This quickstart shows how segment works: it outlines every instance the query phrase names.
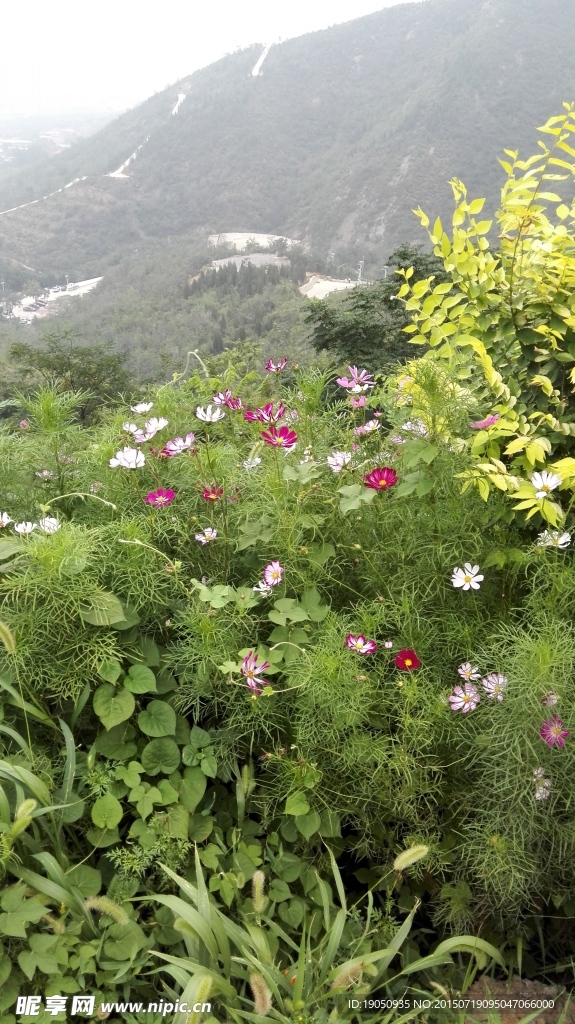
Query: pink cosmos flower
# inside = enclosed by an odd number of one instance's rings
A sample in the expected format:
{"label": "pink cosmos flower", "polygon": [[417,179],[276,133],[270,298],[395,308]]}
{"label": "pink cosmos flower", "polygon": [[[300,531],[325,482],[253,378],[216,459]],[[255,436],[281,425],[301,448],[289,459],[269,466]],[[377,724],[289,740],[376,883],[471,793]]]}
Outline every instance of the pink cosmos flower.
{"label": "pink cosmos flower", "polygon": [[394,469],[387,467],[379,467],[364,475],[363,480],[366,487],[379,491],[383,491],[388,489],[396,484],[398,479],[397,474]]}
{"label": "pink cosmos flower", "polygon": [[30,429],[30,425],[28,421],[24,419],[20,421],[19,426],[22,430],[25,430]]}
{"label": "pink cosmos flower", "polygon": [[562,720],[554,713],[551,718],[547,719],[542,724],[539,731],[540,736],[546,743],[549,747],[557,746],[561,748],[565,747],[565,740],[571,733],[564,729]]}
{"label": "pink cosmos flower", "polygon": [[269,587],[279,585],[281,582],[283,577],[284,569],[278,561],[273,561],[266,565],[263,571],[263,577],[265,584]]}
{"label": "pink cosmos flower", "polygon": [[241,410],[242,406],[242,402],[241,398],[232,395],[231,389],[227,389],[223,392],[220,392],[212,397],[212,403],[216,405],[224,405],[233,411]]}
{"label": "pink cosmos flower", "polygon": [[195,435],[192,433],[188,433],[185,438],[177,437],[167,442],[161,450],[159,454],[165,457],[172,457],[181,453],[191,447],[195,439]]}
{"label": "pink cosmos flower", "polygon": [[357,400],[350,394],[349,399],[350,404],[353,409],[363,408],[366,403],[366,395],[361,395]]}
{"label": "pink cosmos flower", "polygon": [[147,503],[156,507],[164,507],[170,504],[176,497],[176,493],[170,489],[162,489],[160,488],[155,491],[149,492],[145,497],[144,501]]}
{"label": "pink cosmos flower", "polygon": [[288,357],[281,357],[277,364],[271,359],[268,360],[265,367],[266,371],[278,373],[282,371],[287,365],[288,361]]}
{"label": "pink cosmos flower", "polygon": [[486,429],[491,426],[495,424],[499,419],[499,414],[492,414],[482,420],[471,423],[470,427],[477,430],[482,429]]}
{"label": "pink cosmos flower", "polygon": [[351,460],[352,455],[351,452],[339,451],[333,451],[330,456],[328,456],[326,460],[331,469],[334,474],[340,473],[343,469]]}
{"label": "pink cosmos flower", "polygon": [[224,489],[216,486],[215,483],[209,487],[204,488],[202,492],[203,498],[208,501],[215,501],[219,499],[224,493]]}
{"label": "pink cosmos flower", "polygon": [[356,435],[366,435],[371,433],[376,430],[380,429],[381,424],[375,419],[371,419],[365,424],[361,426],[354,428],[353,433]]}
{"label": "pink cosmos flower", "polygon": [[480,701],[480,694],[476,687],[471,683],[465,683],[463,687],[455,686],[453,694],[448,698],[452,711],[461,711],[463,714],[475,709]]}
{"label": "pink cosmos flower", "polygon": [[244,414],[244,419],[250,422],[275,423],[279,421],[286,413],[286,409],[284,403],[279,401],[277,410],[274,411],[274,402],[267,403],[263,408],[257,408],[253,411],[248,409]]}
{"label": "pink cosmos flower", "polygon": [[542,699],[541,703],[546,707],[551,707],[557,704],[559,699],[559,695],[552,691],[548,691]]}
{"label": "pink cosmos flower", "polygon": [[370,388],[375,386],[375,381],[373,381],[372,376],[368,371],[364,369],[360,371],[354,366],[349,366],[350,380],[347,377],[337,378],[337,383],[342,387],[355,393],[364,392]]}
{"label": "pink cosmos flower", "polygon": [[242,675],[245,677],[248,687],[254,696],[262,694],[262,684],[266,685],[266,680],[257,677],[262,675],[270,666],[270,663],[266,661],[258,662],[258,656],[251,650],[244,659],[240,670]]}
{"label": "pink cosmos flower", "polygon": [[470,663],[462,663],[457,670],[459,675],[466,681],[471,681],[481,679],[481,674],[479,669]]}
{"label": "pink cosmos flower", "polygon": [[377,650],[377,644],[372,640],[366,640],[365,636],[361,635],[355,636],[352,634],[347,634],[345,642],[347,647],[363,655],[374,654]]}
{"label": "pink cosmos flower", "polygon": [[488,699],[496,699],[500,702],[503,702],[504,690],[506,689],[508,680],[505,675],[498,673],[490,673],[487,677],[482,679],[481,683],[483,688],[486,692]]}
{"label": "pink cosmos flower", "polygon": [[285,425],[278,429],[273,424],[268,431],[261,431],[261,436],[264,442],[270,446],[283,448],[289,451],[293,449],[298,439],[296,432]]}

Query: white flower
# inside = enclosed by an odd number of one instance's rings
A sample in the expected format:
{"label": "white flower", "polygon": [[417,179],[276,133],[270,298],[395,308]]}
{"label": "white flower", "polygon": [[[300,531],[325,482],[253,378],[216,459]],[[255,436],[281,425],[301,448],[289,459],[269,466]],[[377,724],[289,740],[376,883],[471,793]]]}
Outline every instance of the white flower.
{"label": "white flower", "polygon": [[331,468],[333,473],[336,474],[341,472],[345,465],[349,463],[352,457],[352,453],[345,451],[333,451],[331,455],[327,457],[327,463]]}
{"label": "white flower", "polygon": [[417,436],[426,437],[428,436],[428,430],[424,423],[419,419],[415,419],[415,420],[404,423],[401,429],[417,435]]}
{"label": "white flower", "polygon": [[468,662],[459,666],[457,670],[459,675],[466,681],[473,681],[482,677],[479,669]]}
{"label": "white flower", "polygon": [[214,408],[211,403],[206,408],[197,406],[196,413],[197,418],[205,422],[216,422],[224,418],[226,414],[222,409],[218,407]]}
{"label": "white flower", "polygon": [[138,414],[144,414],[150,411],[153,406],[152,402],[147,403],[143,403],[137,404],[135,406],[131,407],[131,411]]}
{"label": "white flower", "polygon": [[467,592],[470,588],[476,590],[480,589],[480,583],[484,580],[484,576],[479,574],[479,565],[471,566],[470,563],[465,563],[463,569],[459,568],[454,568],[451,582],[453,586],[457,588],[461,587]]}
{"label": "white flower", "polygon": [[109,465],[113,468],[120,467],[131,470],[142,467],[145,463],[145,456],[141,451],[129,447],[125,447],[121,450],[117,451],[115,456],[109,460]]}
{"label": "white flower", "polygon": [[25,535],[30,534],[36,527],[38,525],[29,521],[14,524],[14,529],[18,534]]}
{"label": "white flower", "polygon": [[56,517],[46,517],[39,520],[38,525],[43,532],[47,534],[52,534],[58,531],[61,527],[61,524]]}
{"label": "white flower", "polygon": [[168,420],[162,417],[153,417],[145,423],[145,428],[147,433],[153,435],[168,425]]}
{"label": "white flower", "polygon": [[567,532],[553,531],[546,531],[538,535],[537,541],[539,546],[544,547],[554,547],[560,549],[564,549],[568,547],[571,541],[571,534]]}
{"label": "white flower", "polygon": [[556,474],[545,471],[539,472],[535,472],[531,478],[531,483],[536,489],[535,497],[540,500],[548,497],[550,493],[562,484],[562,479]]}
{"label": "white flower", "polygon": [[253,457],[247,459],[243,461],[243,467],[249,470],[257,467],[261,463],[262,459],[259,457]]}
{"label": "white flower", "polygon": [[5,511],[0,514],[0,528],[6,527],[10,523],[14,521]]}
{"label": "white flower", "polygon": [[202,533],[195,534],[195,540],[204,545],[209,542],[215,540],[217,537],[217,530],[210,527],[205,527]]}
{"label": "white flower", "polygon": [[132,434],[136,434],[140,429],[136,424],[128,421],[122,424],[122,429],[126,432]]}
{"label": "white flower", "polygon": [[43,469],[45,470],[35,472],[35,476],[45,481],[51,479],[55,476],[54,472],[48,469]]}
{"label": "white flower", "polygon": [[257,585],[252,588],[254,592],[258,593],[262,596],[268,596],[272,591],[272,586],[266,584],[264,580],[260,580]]}

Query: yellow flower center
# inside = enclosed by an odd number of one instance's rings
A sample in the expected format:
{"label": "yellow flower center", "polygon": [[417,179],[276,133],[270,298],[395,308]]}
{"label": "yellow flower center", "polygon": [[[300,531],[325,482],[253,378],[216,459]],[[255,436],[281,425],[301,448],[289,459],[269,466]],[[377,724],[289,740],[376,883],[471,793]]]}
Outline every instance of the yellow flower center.
{"label": "yellow flower center", "polygon": [[464,576],[464,582],[469,583],[472,581],[472,577],[468,574]]}
{"label": "yellow flower center", "polygon": [[412,659],[406,658],[405,660],[405,664],[407,667],[411,667],[412,663],[413,665]]}

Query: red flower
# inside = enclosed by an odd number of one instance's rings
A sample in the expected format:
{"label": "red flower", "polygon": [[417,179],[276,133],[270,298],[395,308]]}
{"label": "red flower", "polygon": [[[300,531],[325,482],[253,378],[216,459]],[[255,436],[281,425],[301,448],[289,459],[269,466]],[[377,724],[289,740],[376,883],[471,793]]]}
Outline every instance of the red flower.
{"label": "red flower", "polygon": [[296,432],[286,426],[279,428],[272,425],[269,430],[261,432],[261,436],[264,442],[270,446],[279,447],[290,450],[294,447],[298,439]]}
{"label": "red flower", "polygon": [[215,501],[219,499],[224,493],[224,489],[217,487],[214,483],[211,487],[203,489],[202,494],[205,500],[210,501]]}
{"label": "red flower", "polygon": [[397,474],[394,469],[387,467],[382,468],[378,467],[371,472],[365,474],[363,479],[365,486],[373,489],[377,491],[383,491],[388,489],[397,483]]}
{"label": "red flower", "polygon": [[394,660],[396,667],[400,670],[412,671],[419,668],[421,665],[421,661],[417,656],[413,649],[401,649],[398,653]]}

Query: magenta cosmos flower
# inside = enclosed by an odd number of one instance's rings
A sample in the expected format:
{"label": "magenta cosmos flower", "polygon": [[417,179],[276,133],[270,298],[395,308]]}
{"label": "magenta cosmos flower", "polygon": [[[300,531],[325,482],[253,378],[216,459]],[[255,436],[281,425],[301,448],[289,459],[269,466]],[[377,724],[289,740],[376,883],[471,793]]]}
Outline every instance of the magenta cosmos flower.
{"label": "magenta cosmos flower", "polygon": [[202,495],[205,500],[211,501],[215,501],[219,499],[224,493],[224,489],[216,486],[215,483],[209,487],[203,488]]}
{"label": "magenta cosmos flower", "polygon": [[361,395],[357,400],[350,394],[349,399],[352,408],[354,409],[363,408],[366,403],[366,399],[365,395]]}
{"label": "magenta cosmos flower", "polygon": [[224,405],[232,411],[236,411],[242,409],[242,402],[241,398],[232,395],[231,389],[227,389],[223,392],[220,392],[212,397],[212,403],[216,405]]}
{"label": "magenta cosmos flower", "polygon": [[263,571],[263,578],[266,586],[270,587],[278,585],[281,583],[283,577],[284,569],[278,561],[273,561],[266,565]]}
{"label": "magenta cosmos flower", "polygon": [[363,655],[374,654],[377,650],[377,644],[372,640],[366,640],[365,636],[361,635],[355,636],[352,634],[347,634],[345,642],[347,647]]}
{"label": "magenta cosmos flower", "polygon": [[354,366],[348,366],[350,376],[349,380],[347,377],[337,378],[337,383],[342,387],[354,393],[364,392],[375,386],[372,376],[367,370],[363,369],[360,371]]}
{"label": "magenta cosmos flower", "polygon": [[244,419],[250,422],[275,423],[279,421],[286,413],[286,408],[283,402],[279,401],[277,410],[274,410],[274,402],[267,403],[264,407],[259,407],[254,410],[247,410],[244,414]]}
{"label": "magenta cosmos flower", "polygon": [[355,428],[354,427],[353,434],[360,436],[367,435],[375,431],[380,429],[380,423],[375,419],[371,419],[366,423]]}
{"label": "magenta cosmos flower", "polygon": [[475,709],[480,701],[480,694],[476,687],[471,683],[465,683],[463,687],[455,686],[452,695],[448,698],[452,711],[461,711],[463,714]]}
{"label": "magenta cosmos flower", "polygon": [[387,467],[378,467],[371,472],[364,475],[363,481],[366,487],[379,491],[383,491],[388,489],[396,484],[398,479],[397,474],[394,469]]}
{"label": "magenta cosmos flower", "polygon": [[161,450],[159,454],[165,457],[172,457],[181,453],[191,447],[195,439],[195,435],[192,433],[188,433],[185,438],[177,437],[167,442]]}
{"label": "magenta cosmos flower", "polygon": [[296,432],[286,426],[279,428],[272,425],[267,431],[262,431],[261,436],[264,442],[271,446],[284,449],[288,451],[292,450],[298,439]]}
{"label": "magenta cosmos flower", "polygon": [[288,357],[281,357],[277,364],[271,359],[268,360],[265,367],[266,371],[271,372],[280,373],[287,365],[288,361]]}
{"label": "magenta cosmos flower", "polygon": [[470,427],[477,430],[482,429],[486,429],[491,426],[495,424],[499,419],[499,414],[492,414],[482,420],[477,421],[470,424]]}
{"label": "magenta cosmos flower", "polygon": [[554,713],[551,718],[545,720],[542,724],[539,731],[540,736],[546,743],[549,747],[557,746],[561,748],[565,747],[565,740],[571,733],[564,729],[562,720]]}
{"label": "magenta cosmos flower", "polygon": [[145,497],[144,501],[149,504],[155,507],[164,507],[170,504],[175,499],[176,493],[172,490],[159,488],[155,491],[149,492]]}
{"label": "magenta cosmos flower", "polygon": [[248,687],[254,696],[262,693],[262,685],[266,685],[267,681],[258,677],[270,667],[270,663],[266,661],[258,662],[257,655],[251,650],[244,659],[240,670],[246,681]]}

